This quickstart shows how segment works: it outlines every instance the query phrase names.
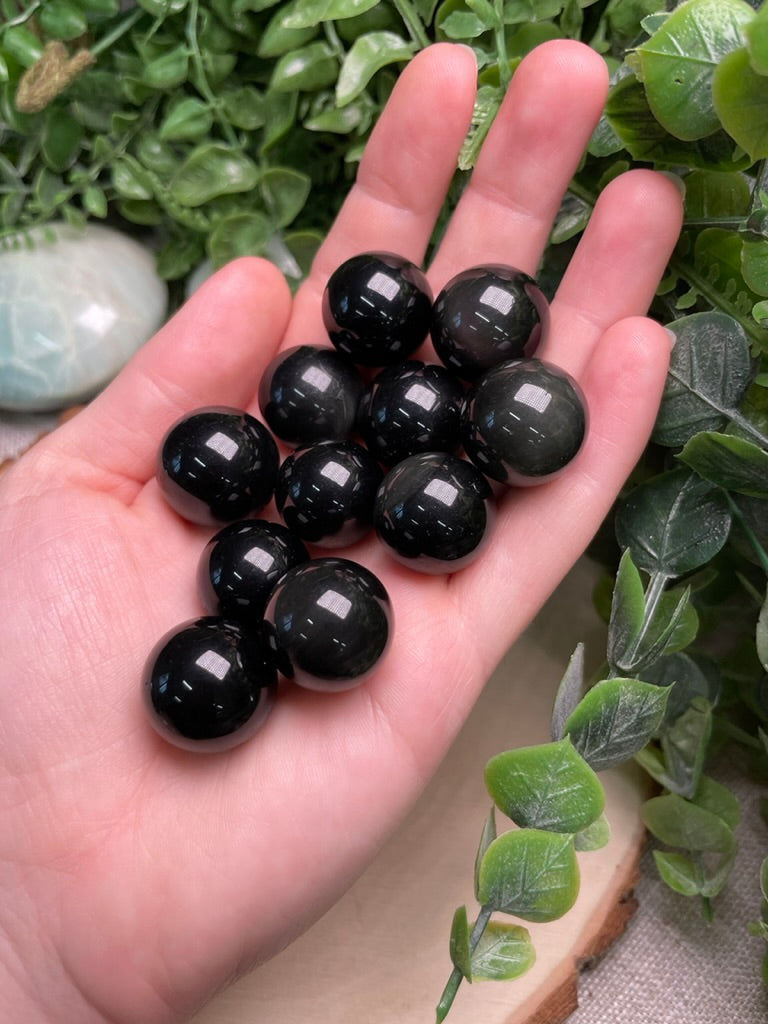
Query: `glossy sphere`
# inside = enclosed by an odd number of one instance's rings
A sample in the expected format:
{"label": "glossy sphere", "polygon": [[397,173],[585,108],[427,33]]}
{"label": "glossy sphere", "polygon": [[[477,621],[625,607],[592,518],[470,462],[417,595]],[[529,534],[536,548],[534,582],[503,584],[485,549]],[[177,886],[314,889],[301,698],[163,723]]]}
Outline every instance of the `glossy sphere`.
{"label": "glossy sphere", "polygon": [[272,497],[279,461],[276,443],[265,426],[245,412],[227,407],[210,407],[197,410],[183,417],[172,426],[163,440],[158,457],[157,479],[165,498],[178,513],[188,520],[205,525],[216,525],[241,519],[262,509]]}
{"label": "glossy sphere", "polygon": [[549,322],[549,307],[545,296],[532,277],[513,267],[502,265],[484,265],[463,271],[451,279],[435,300],[430,331],[435,350],[443,363],[465,380],[473,381],[483,372],[502,361],[532,355],[546,332]]}
{"label": "glossy sphere", "polygon": [[480,471],[467,461],[446,453],[424,453],[411,456],[398,464],[386,475],[378,493],[374,510],[374,525],[378,535],[397,559],[415,570],[427,573],[453,572],[466,566],[478,556],[488,538],[496,514],[490,485]]}
{"label": "glossy sphere", "polygon": [[389,253],[364,253],[347,260],[330,277],[323,296],[322,311],[325,327],[335,347],[358,364],[369,366],[382,366],[401,361],[413,352],[427,337],[431,313],[432,293],[424,274],[416,265],[400,256]]}
{"label": "glossy sphere", "polygon": [[301,345],[283,352],[270,363],[262,376],[259,392],[260,408],[266,422],[275,435],[289,444],[305,445],[324,440],[340,440],[352,433],[359,401],[364,388],[362,379],[352,362],[333,348],[308,345]]}
{"label": "glossy sphere", "polygon": [[261,618],[272,591],[279,578],[289,569],[307,560],[309,556],[304,544],[283,525],[262,520],[246,520],[226,526],[211,539],[203,550],[198,567],[198,593],[205,610],[210,614],[258,622]]}
{"label": "glossy sphere", "polygon": [[251,737],[264,723],[274,703],[277,684],[277,674],[272,653],[263,631],[249,631],[240,625],[217,617],[204,617],[186,623],[166,634],[151,652],[145,668],[142,687],[145,706],[155,729],[170,742],[185,749],[206,752],[226,750]]}
{"label": "glossy sphere", "polygon": [[429,451],[453,452],[459,447],[464,395],[464,390],[454,375],[442,366],[415,361],[409,361],[380,370],[367,389],[360,404],[358,430],[370,451],[385,465],[391,466],[413,454]]}
{"label": "glossy sphere", "polygon": [[362,681],[378,663],[387,649],[392,629],[392,612],[388,594],[378,578],[367,569],[348,559],[326,557],[312,560],[289,571],[277,584],[265,614],[265,623],[278,657],[279,669],[307,689],[337,691],[350,688]]}
{"label": "glossy sphere", "polygon": [[371,529],[373,506],[382,471],[374,457],[363,446],[351,441],[341,442],[325,442],[297,450],[285,460],[280,468],[275,494],[276,505],[287,527],[301,540],[325,547],[345,546],[359,540]]}
{"label": "glossy sphere", "polygon": [[464,445],[468,456],[486,475],[508,484],[529,485],[545,482],[563,470],[579,451],[586,436],[587,424],[586,404],[581,390],[571,376],[554,365],[533,359],[509,361],[487,372],[469,392],[464,425]]}

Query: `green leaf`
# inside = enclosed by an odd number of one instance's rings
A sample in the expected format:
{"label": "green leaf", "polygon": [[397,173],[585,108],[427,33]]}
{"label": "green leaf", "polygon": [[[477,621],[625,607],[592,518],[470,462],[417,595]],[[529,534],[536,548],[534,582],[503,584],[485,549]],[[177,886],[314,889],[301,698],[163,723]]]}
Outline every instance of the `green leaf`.
{"label": "green leaf", "polygon": [[298,0],[291,8],[290,13],[285,16],[283,22],[286,28],[299,29],[316,26],[324,21],[343,19],[353,17],[369,10],[377,4],[379,0]]}
{"label": "green leaf", "polygon": [[723,127],[736,142],[749,154],[752,162],[768,156],[768,78],[755,72],[751,65],[747,50],[742,48],[724,57],[714,75],[713,86],[714,107]]}
{"label": "green leaf", "polygon": [[748,288],[757,295],[768,296],[768,239],[752,240],[744,237],[741,249],[741,269],[744,281]]}
{"label": "green leaf", "polygon": [[689,143],[676,138],[664,129],[650,109],[643,85],[631,75],[618,81],[610,90],[605,109],[605,116],[618,137],[635,160],[651,162],[664,166],[685,166],[710,170],[733,171],[748,167],[751,162],[749,157],[737,148],[729,135],[721,130],[704,138]]}
{"label": "green leaf", "polygon": [[178,46],[149,62],[144,68],[141,80],[152,89],[165,90],[176,88],[186,80],[189,68],[189,55],[185,46]]}
{"label": "green leaf", "polygon": [[462,905],[455,910],[451,928],[449,946],[450,957],[453,964],[467,981],[472,981],[472,970],[469,940],[469,928],[466,907]]}
{"label": "green leaf", "polygon": [[338,66],[334,52],[326,42],[315,41],[286,54],[277,61],[272,76],[270,85],[272,90],[285,92],[306,91],[315,91],[333,85],[337,78]]}
{"label": "green leaf", "polygon": [[279,228],[290,224],[305,205],[310,192],[312,182],[308,175],[289,167],[274,167],[266,170],[262,175],[259,186],[274,225]]}
{"label": "green leaf", "polygon": [[724,495],[720,490],[686,469],[679,469],[656,476],[637,486],[618,507],[615,522],[616,533],[619,544],[630,548],[635,564],[644,571],[669,577],[682,576],[710,562],[727,541],[731,524],[731,513]]}
{"label": "green leaf", "polygon": [[745,217],[749,212],[751,200],[751,191],[744,175],[734,172],[722,172],[702,170],[694,170],[685,176],[685,219],[694,220],[725,217]]}
{"label": "green leaf", "polygon": [[193,97],[185,97],[171,106],[166,116],[159,126],[159,137],[164,141],[198,141],[209,132],[213,122],[213,116],[208,104]]}
{"label": "green leaf", "polygon": [[465,40],[477,38],[487,31],[488,26],[478,15],[471,11],[463,11],[459,10],[451,13],[442,23],[441,28],[447,38],[455,40]]}
{"label": "green leaf", "polygon": [[686,0],[670,15],[648,41],[639,46],[636,53],[650,108],[661,125],[679,139],[690,141],[710,135],[720,127],[712,96],[712,83],[716,68],[726,55],[742,46],[742,28],[753,18],[754,12],[744,0]]}
{"label": "green leaf", "polygon": [[756,631],[756,640],[757,654],[764,669],[768,672],[768,591],[767,589],[765,599],[762,605],[759,616]]}
{"label": "green leaf", "polygon": [[486,787],[496,806],[519,826],[565,833],[581,832],[603,812],[605,796],[602,786],[595,773],[575,749],[568,737],[559,741],[507,751],[490,759],[485,768]]}
{"label": "green leaf", "polygon": [[665,763],[667,777],[675,783],[668,786],[676,793],[687,798],[692,798],[699,785],[712,729],[712,711],[710,703],[701,697],[695,697],[686,711],[678,717],[674,723],[662,732],[660,743]]}
{"label": "green leaf", "polygon": [[714,678],[702,669],[700,665],[687,653],[680,651],[666,655],[644,670],[645,681],[669,688],[669,698],[665,713],[664,724],[671,724],[684,713],[695,697],[702,697],[711,703],[715,702],[719,694],[719,669]]}
{"label": "green leaf", "polygon": [[663,881],[674,891],[682,895],[690,897],[700,894],[700,885],[695,866],[690,858],[684,854],[654,850],[653,855],[656,866]]}
{"label": "green leaf", "polygon": [[83,13],[77,5],[67,0],[47,0],[41,7],[38,15],[40,26],[46,35],[52,38],[63,40],[70,40],[81,36],[88,31],[88,22]]}
{"label": "green leaf", "polygon": [[488,922],[471,957],[471,981],[486,980],[512,980],[520,977],[532,967],[536,959],[535,950],[528,931],[524,927],[492,920]]}
{"label": "green leaf", "polygon": [[672,354],[669,373],[652,438],[656,443],[673,447],[684,444],[688,439],[701,431],[721,429],[738,408],[749,386],[753,372],[749,343],[743,328],[734,318],[716,311],[708,311],[683,318],[670,325],[677,339]]}
{"label": "green leaf", "polygon": [[738,798],[726,787],[709,776],[703,775],[700,779],[698,787],[692,798],[692,802],[718,816],[734,831],[738,825],[741,817],[741,806]]}
{"label": "green leaf", "polygon": [[83,192],[82,198],[84,207],[86,211],[90,216],[102,219],[106,217],[108,212],[108,205],[105,193],[101,188],[95,185],[89,185]]}
{"label": "green leaf", "polygon": [[590,826],[573,836],[576,852],[592,852],[605,847],[611,839],[611,826],[603,812]]}
{"label": "green leaf", "polygon": [[258,183],[259,171],[255,163],[241,151],[221,143],[205,142],[196,148],[178,169],[172,178],[169,187],[173,199],[183,207],[197,207],[219,196],[250,191]]}
{"label": "green leaf", "polygon": [[264,133],[261,148],[261,154],[267,153],[289,133],[295,121],[298,102],[298,95],[294,92],[283,92],[273,89],[267,91],[264,96]]}
{"label": "green leaf", "polygon": [[44,117],[41,145],[41,152],[46,165],[54,172],[61,173],[71,166],[77,157],[81,147],[84,133],[81,124],[59,108],[49,108]]}
{"label": "green leaf", "polygon": [[489,846],[497,837],[497,833],[495,817],[495,809],[492,805],[485,820],[480,840],[476,854],[474,866],[474,879],[475,897],[478,898],[479,873],[482,860]]}
{"label": "green leaf", "polygon": [[253,131],[265,124],[265,99],[263,93],[251,86],[244,87],[230,90],[223,94],[220,101],[222,114],[232,126],[248,131]]}
{"label": "green leaf", "polygon": [[566,723],[566,730],[576,748],[594,771],[601,771],[627,761],[648,743],[662,722],[669,693],[668,689],[628,678],[616,678],[599,682],[584,697]]}
{"label": "green leaf", "polygon": [[613,592],[607,644],[607,658],[609,665],[614,666],[621,664],[625,655],[634,645],[643,627],[645,619],[645,594],[640,574],[635,566],[629,549],[624,549],[617,572]]}
{"label": "green leaf", "polygon": [[478,890],[481,903],[488,908],[535,922],[552,921],[562,916],[573,906],[578,894],[580,876],[572,836],[541,830],[519,829],[504,833],[491,843],[480,865]]}
{"label": "green leaf", "polygon": [[579,643],[570,659],[565,673],[559,685],[554,703],[551,724],[551,740],[561,740],[565,734],[565,723],[581,698],[584,690],[584,645]]}
{"label": "green leaf", "polygon": [[763,75],[768,74],[768,8],[763,3],[751,21],[745,28],[745,36],[752,66],[755,72]]}
{"label": "green leaf", "polygon": [[331,107],[314,114],[304,121],[304,127],[311,131],[322,132],[330,132],[336,134],[349,134],[362,125],[369,116],[368,106],[361,99],[361,102],[348,104],[341,108]]}
{"label": "green leaf", "polygon": [[389,64],[408,61],[415,51],[415,43],[405,41],[398,33],[384,31],[367,33],[355,41],[344,59],[336,85],[336,98],[338,106],[343,106],[356,98],[366,87],[376,72]]}
{"label": "green leaf", "polygon": [[698,806],[676,794],[668,794],[647,800],[642,809],[643,820],[650,832],[658,839],[667,845],[695,852],[730,852],[734,845],[733,831],[719,816],[704,808]]}
{"label": "green leaf", "polygon": [[324,238],[319,232],[306,230],[287,233],[285,237],[285,243],[299,268],[300,274],[304,276],[308,275],[315,256]]}
{"label": "green leaf", "polygon": [[317,33],[317,29],[313,24],[308,27],[296,27],[291,24],[291,19],[295,11],[303,6],[301,0],[290,0],[279,5],[261,34],[257,51],[258,56],[265,59],[283,56],[293,50],[300,48],[314,38]]}
{"label": "green leaf", "polygon": [[249,212],[234,213],[218,220],[208,239],[208,253],[216,267],[240,256],[261,254],[274,229],[270,221],[262,214],[255,211]]}
{"label": "green leaf", "polygon": [[112,184],[119,196],[126,199],[139,200],[146,200],[154,198],[154,190],[151,177],[138,161],[127,155],[116,160],[112,166]]}
{"label": "green leaf", "polygon": [[702,432],[689,439],[677,457],[701,477],[724,489],[760,498],[768,498],[768,454],[755,444],[740,437],[713,432]]}

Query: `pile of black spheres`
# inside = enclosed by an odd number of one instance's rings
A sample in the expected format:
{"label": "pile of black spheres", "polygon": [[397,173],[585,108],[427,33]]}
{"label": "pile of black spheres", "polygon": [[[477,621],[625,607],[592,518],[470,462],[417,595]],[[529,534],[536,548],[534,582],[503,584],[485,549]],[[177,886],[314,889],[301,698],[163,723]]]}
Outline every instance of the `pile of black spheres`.
{"label": "pile of black spheres", "polygon": [[[154,727],[175,745],[194,750],[223,750],[241,743],[264,723],[275,700],[280,675],[312,690],[340,691],[360,683],[380,661],[389,644],[393,622],[389,596],[378,578],[365,567],[335,553],[374,531],[394,558],[422,573],[451,573],[474,561],[489,539],[496,506],[492,481],[515,486],[539,484],[561,472],[581,448],[587,429],[587,408],[577,383],[562,369],[533,357],[549,326],[549,303],[532,277],[508,265],[483,265],[458,273],[434,299],[423,271],[401,256],[380,252],[355,255],[332,273],[323,296],[322,317],[333,347],[304,344],[278,354],[260,381],[259,402],[264,424],[241,410],[218,406],[195,410],[171,426],[160,446],[157,480],[169,504],[186,520],[218,528],[200,555],[197,585],[204,616],[176,628],[157,644],[147,662],[142,688]],[[427,363],[412,356],[429,335],[441,363]],[[281,522],[258,518],[272,500]],[[276,438],[291,451],[281,461]]]}

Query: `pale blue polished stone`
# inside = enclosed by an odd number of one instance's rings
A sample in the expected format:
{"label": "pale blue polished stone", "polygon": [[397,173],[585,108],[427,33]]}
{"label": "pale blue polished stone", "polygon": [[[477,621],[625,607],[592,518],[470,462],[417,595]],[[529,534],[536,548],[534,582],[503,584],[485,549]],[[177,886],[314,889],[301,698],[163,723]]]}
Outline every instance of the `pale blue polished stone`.
{"label": "pale blue polished stone", "polygon": [[106,226],[91,223],[81,230],[55,223],[56,242],[48,242],[38,233],[33,247],[0,252],[0,409],[31,411],[58,409],[90,398],[114,376],[141,345],[155,332],[165,318],[168,298],[166,284],[156,275],[154,255],[134,240]]}

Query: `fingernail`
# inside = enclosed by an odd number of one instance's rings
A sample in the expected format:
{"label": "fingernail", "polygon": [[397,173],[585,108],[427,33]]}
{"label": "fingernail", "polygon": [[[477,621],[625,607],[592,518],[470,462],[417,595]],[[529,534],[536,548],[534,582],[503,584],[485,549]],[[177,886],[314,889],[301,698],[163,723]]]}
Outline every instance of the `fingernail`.
{"label": "fingernail", "polygon": [[674,331],[669,328],[664,328],[669,339],[671,349],[674,349],[677,340],[677,336]]}

